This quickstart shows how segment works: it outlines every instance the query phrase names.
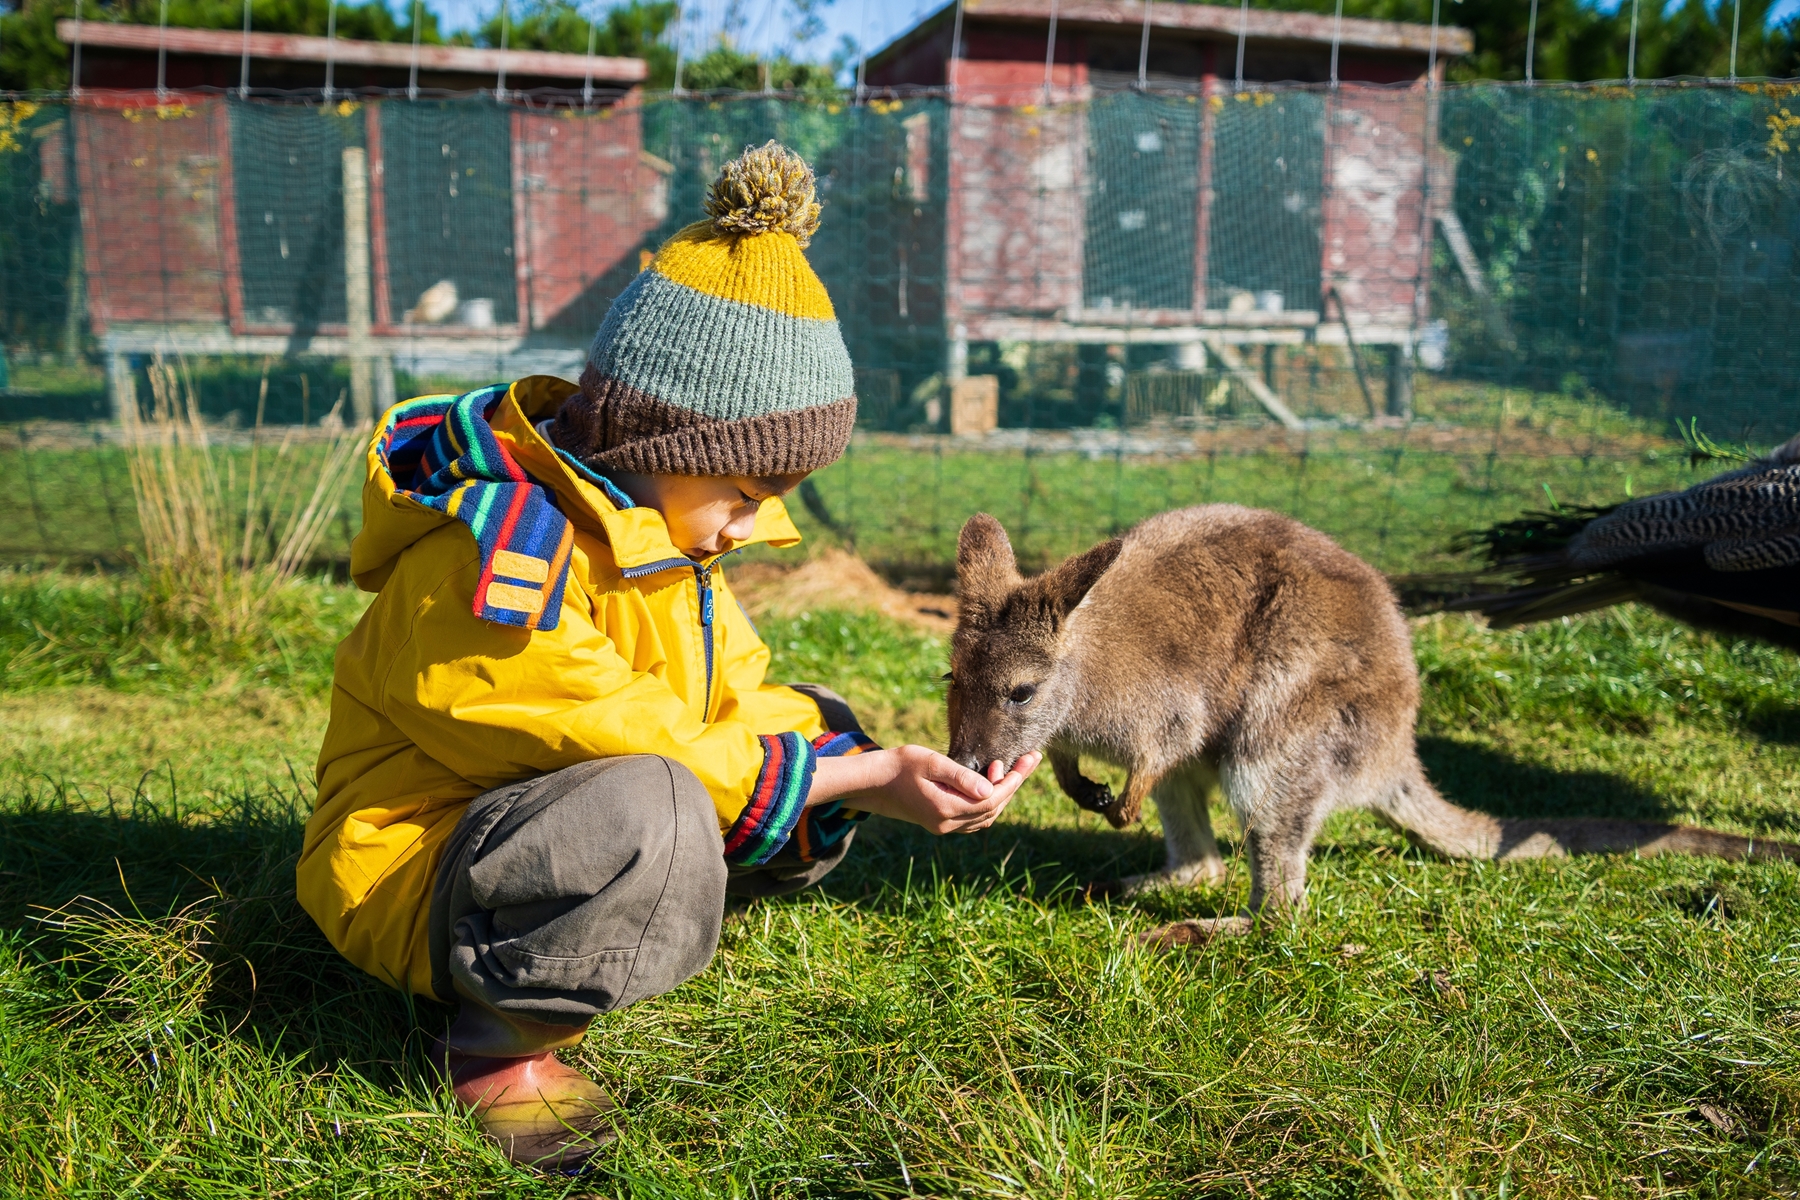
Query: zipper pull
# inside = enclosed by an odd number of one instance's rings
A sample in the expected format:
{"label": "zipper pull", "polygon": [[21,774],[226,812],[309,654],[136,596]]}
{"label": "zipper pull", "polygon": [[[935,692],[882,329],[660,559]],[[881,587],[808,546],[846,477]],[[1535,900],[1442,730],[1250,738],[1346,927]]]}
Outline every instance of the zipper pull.
{"label": "zipper pull", "polygon": [[711,587],[710,580],[711,567],[702,570],[699,574],[700,600],[700,618],[702,626],[709,628],[714,624],[714,593]]}

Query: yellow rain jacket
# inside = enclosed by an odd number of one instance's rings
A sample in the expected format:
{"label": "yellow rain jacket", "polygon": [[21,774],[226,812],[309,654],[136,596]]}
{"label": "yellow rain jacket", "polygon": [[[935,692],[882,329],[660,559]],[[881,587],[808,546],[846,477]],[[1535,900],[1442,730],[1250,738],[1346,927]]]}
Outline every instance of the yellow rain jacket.
{"label": "yellow rain jacket", "polygon": [[[661,513],[644,507],[621,508],[559,455],[536,428],[576,389],[564,380],[539,376],[514,382],[489,419],[495,438],[533,480],[548,488],[573,530],[568,576],[555,629],[528,629],[481,620],[471,608],[484,565],[469,526],[400,492],[372,442],[363,494],[364,525],[351,550],[356,584],[379,594],[336,654],[330,721],[317,766],[319,792],[297,871],[298,898],[335,947],[357,966],[398,987],[431,996],[427,925],[438,857],[470,800],[487,790],[597,758],[640,753],[663,754],[691,768],[715,800],[722,835],[742,834],[760,790],[767,796],[772,756],[808,754],[828,737],[815,702],[795,690],[763,684],[770,654],[732,596],[714,559],[694,564],[671,543]],[[750,541],[786,547],[801,540],[779,499],[763,502]],[[797,828],[761,832],[778,842]]]}

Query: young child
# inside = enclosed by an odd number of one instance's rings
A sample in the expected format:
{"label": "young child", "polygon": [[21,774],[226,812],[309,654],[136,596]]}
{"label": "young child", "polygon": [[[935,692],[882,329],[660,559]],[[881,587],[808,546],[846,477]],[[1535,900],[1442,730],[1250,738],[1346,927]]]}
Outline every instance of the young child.
{"label": "young child", "polygon": [[397,987],[460,1006],[432,1055],[454,1092],[513,1161],[572,1169],[612,1134],[611,1100],[552,1052],[577,1044],[594,1016],[670,990],[705,967],[716,949],[726,895],[775,896],[814,884],[843,859],[859,819],[876,812],[941,833],[985,829],[1037,764],[1036,755],[977,774],[922,746],[876,749],[840,697],[821,687],[765,684],[769,653],[727,588],[718,559],[743,545],[799,542],[780,497],[845,450],[855,417],[852,372],[828,296],[802,253],[820,217],[810,169],[773,141],[725,166],[705,204],[709,219],[680,230],[616,301],[597,333],[579,386],[537,376],[463,395],[421,397],[390,409],[372,443],[352,575],[377,598],[337,653],[330,723],[318,764],[319,795],[298,868],[298,899],[348,960]]}

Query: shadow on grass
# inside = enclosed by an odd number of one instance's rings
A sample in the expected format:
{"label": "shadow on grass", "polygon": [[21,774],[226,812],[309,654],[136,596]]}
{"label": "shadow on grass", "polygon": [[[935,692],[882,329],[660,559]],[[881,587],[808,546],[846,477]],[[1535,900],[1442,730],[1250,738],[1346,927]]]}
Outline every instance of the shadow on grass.
{"label": "shadow on grass", "polygon": [[[1159,869],[1163,861],[1163,840],[1142,825],[1121,832],[1103,827],[1077,828],[1003,824],[976,836],[937,839],[899,823],[878,821],[865,828],[847,862],[824,883],[832,895],[881,908],[905,904],[907,892],[948,880],[976,889],[997,887],[1044,902],[1087,903],[1086,884]],[[1666,797],[1625,778],[1602,771],[1565,771],[1521,760],[1496,750],[1440,737],[1420,738],[1419,751],[1429,776],[1451,803],[1506,818],[1601,818],[1679,822],[1679,808]],[[1196,910],[1193,894],[1205,902],[1240,898],[1230,885],[1222,892],[1153,893],[1120,902],[1161,917],[1222,914]],[[1245,876],[1235,843],[1221,832],[1220,847],[1239,884]],[[1315,862],[1353,852],[1356,847],[1326,843],[1314,848]],[[1800,816],[1764,832],[1783,836],[1800,833]]]}
{"label": "shadow on grass", "polygon": [[[48,968],[82,984],[79,991],[119,986],[105,979],[108,968],[123,978],[145,967],[139,947],[160,928],[175,930],[187,925],[175,913],[205,922],[195,950],[206,962],[199,1007],[236,1033],[284,1054],[305,1055],[319,1068],[354,1070],[366,1078],[392,1085],[416,1074],[419,1046],[448,1020],[449,1009],[401,995],[355,969],[333,949],[294,898],[293,873],[303,825],[301,810],[286,796],[239,797],[228,809],[201,817],[173,811],[141,796],[97,810],[75,803],[53,787],[8,798],[0,817],[0,934],[16,934]],[[178,936],[171,931],[167,953],[179,953]]]}
{"label": "shadow on grass", "polygon": [[1501,817],[1600,817],[1649,820],[1672,820],[1676,807],[1667,798],[1619,776],[1600,771],[1566,771],[1524,761],[1490,748],[1441,737],[1422,737],[1417,746],[1429,779],[1451,803]]}
{"label": "shadow on grass", "polygon": [[1765,742],[1788,746],[1800,746],[1800,706],[1758,707],[1743,716],[1743,724],[1746,729]]}
{"label": "shadow on grass", "polygon": [[[209,920],[202,953],[211,965],[203,1006],[266,1044],[390,1080],[411,1074],[420,1039],[440,1028],[449,1010],[403,996],[354,969],[334,951],[293,898],[293,873],[305,812],[296,798],[276,793],[240,797],[222,810],[201,815],[160,805],[144,796],[96,808],[47,783],[14,791],[0,812],[0,934],[14,933],[53,960],[63,937],[41,919],[83,897],[151,922],[192,905]],[[824,884],[835,899],[891,913],[947,886],[965,894],[995,891],[1062,906],[1086,903],[1085,884],[1157,869],[1163,856],[1162,839],[1141,825],[1130,830],[1006,823],[974,836],[937,838],[898,822],[877,820],[862,828],[849,859]],[[1671,806],[1664,799],[1622,778],[1599,772],[1561,772],[1444,738],[1426,738],[1420,750],[1433,780],[1459,803],[1503,816],[1584,816],[1666,820]],[[1244,872],[1231,845],[1225,846],[1235,886],[1125,902],[1154,916],[1194,916],[1237,901]],[[1328,857],[1355,849],[1327,845],[1315,857]]]}

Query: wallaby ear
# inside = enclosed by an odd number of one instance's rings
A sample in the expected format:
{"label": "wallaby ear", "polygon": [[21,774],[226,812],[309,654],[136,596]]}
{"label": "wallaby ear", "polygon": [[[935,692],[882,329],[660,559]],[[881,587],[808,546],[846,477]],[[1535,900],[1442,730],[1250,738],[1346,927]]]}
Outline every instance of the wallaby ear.
{"label": "wallaby ear", "polygon": [[1000,603],[1021,581],[1012,547],[1004,529],[998,520],[986,513],[978,513],[968,520],[960,533],[957,558],[957,587],[959,599],[964,609],[992,607]]}
{"label": "wallaby ear", "polygon": [[1092,588],[1115,562],[1122,550],[1122,539],[1113,538],[1063,562],[1040,578],[1037,582],[1057,619],[1066,618],[1086,597]]}

